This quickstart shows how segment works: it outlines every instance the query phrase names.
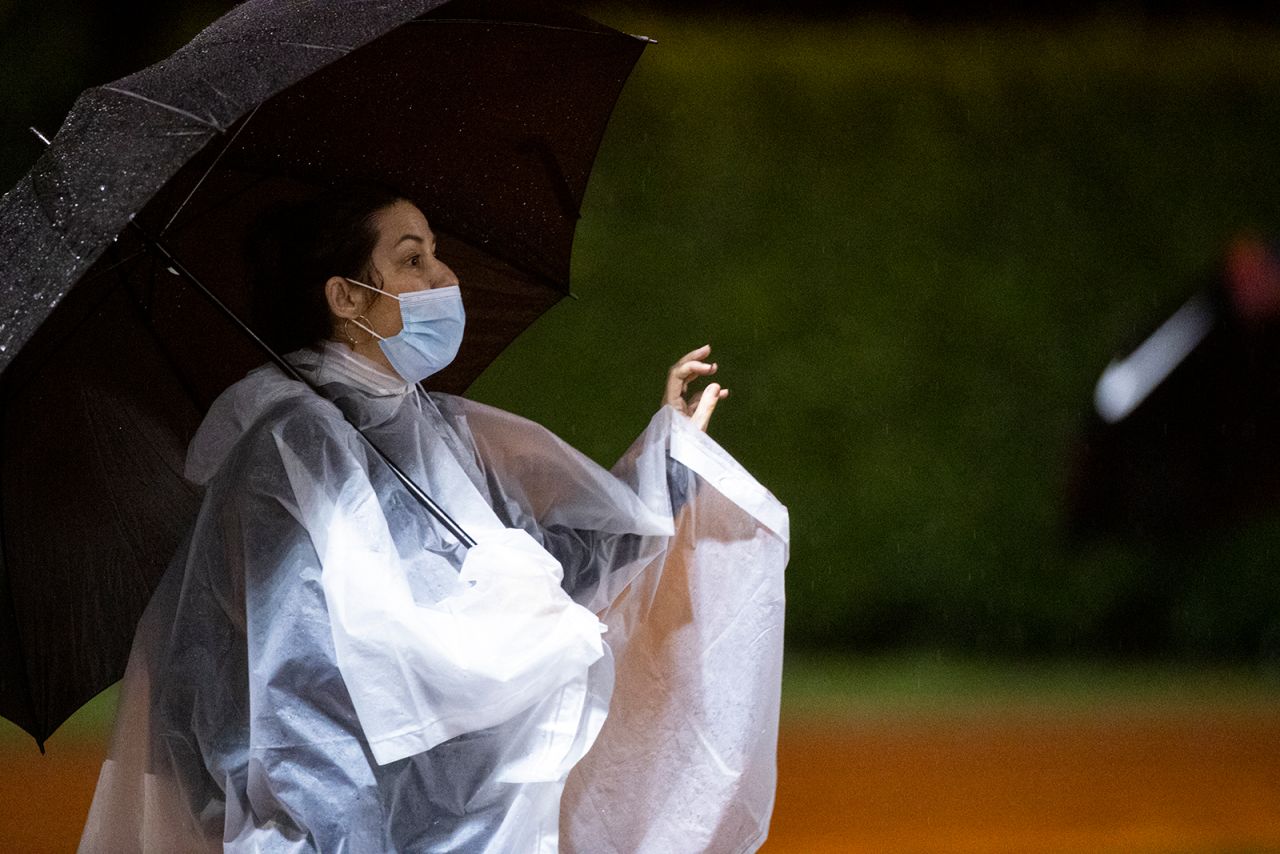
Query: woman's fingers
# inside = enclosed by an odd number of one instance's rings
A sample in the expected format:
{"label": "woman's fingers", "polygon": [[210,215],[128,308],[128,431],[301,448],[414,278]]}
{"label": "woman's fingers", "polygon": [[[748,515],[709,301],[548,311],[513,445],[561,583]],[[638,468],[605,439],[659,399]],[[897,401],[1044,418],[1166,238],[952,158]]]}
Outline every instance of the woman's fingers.
{"label": "woman's fingers", "polygon": [[674,405],[684,411],[683,397],[690,381],[698,377],[714,374],[718,368],[717,364],[700,361],[710,353],[710,345],[705,345],[686,354],[670,369],[664,391],[664,404]]}
{"label": "woman's fingers", "polygon": [[669,377],[687,387],[692,380],[698,377],[713,374],[718,370],[718,365],[714,363],[706,363],[698,361],[690,361],[673,367]]}
{"label": "woman's fingers", "polygon": [[687,361],[705,358],[711,352],[711,347],[708,343],[684,355],[677,361],[677,365]]}
{"label": "woman's fingers", "polygon": [[711,383],[704,389],[699,398],[694,412],[690,418],[699,430],[706,432],[712,414],[718,401],[728,396],[729,391],[723,388],[717,383]]}
{"label": "woman's fingers", "polygon": [[681,412],[689,416],[699,430],[706,431],[712,414],[718,401],[728,396],[729,392],[717,383],[711,383],[696,396],[696,401],[686,402],[684,397],[692,380],[712,375],[718,371],[718,363],[702,361],[710,354],[711,345],[704,345],[686,354],[669,370],[663,403],[673,405]]}

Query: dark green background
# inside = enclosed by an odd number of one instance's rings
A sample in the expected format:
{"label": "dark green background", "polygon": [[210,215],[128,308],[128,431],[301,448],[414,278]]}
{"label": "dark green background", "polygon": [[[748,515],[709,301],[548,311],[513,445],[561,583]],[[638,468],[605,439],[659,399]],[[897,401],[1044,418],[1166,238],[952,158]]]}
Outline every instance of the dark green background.
{"label": "dark green background", "polygon": [[[593,16],[620,29],[656,37],[624,91],[597,162],[574,252],[574,301],[565,301],[515,344],[473,388],[474,396],[534,418],[609,465],[655,411],[667,366],[684,351],[709,341],[731,395],[714,416],[712,434],[790,508],[792,521],[788,630],[792,645],[855,649],[927,648],[1017,656],[1154,656],[1280,662],[1280,521],[1267,515],[1189,546],[1101,544],[1072,551],[1062,533],[1062,498],[1072,447],[1088,415],[1093,385],[1106,362],[1168,316],[1240,231],[1280,236],[1280,32],[1252,24],[1103,15],[1069,21],[932,25],[881,18],[679,17],[628,7],[594,7]],[[68,4],[19,9],[0,3],[3,184],[13,184],[40,152],[29,123],[52,134],[79,87],[112,79],[170,52],[216,15],[223,4],[171,4],[127,55],[104,54],[90,31],[96,19]]]}

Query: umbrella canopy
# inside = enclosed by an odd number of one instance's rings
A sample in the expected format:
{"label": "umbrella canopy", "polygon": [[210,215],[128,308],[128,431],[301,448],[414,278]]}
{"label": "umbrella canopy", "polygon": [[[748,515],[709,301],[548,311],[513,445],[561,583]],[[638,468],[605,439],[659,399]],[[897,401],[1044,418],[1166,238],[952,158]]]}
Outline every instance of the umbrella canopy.
{"label": "umbrella canopy", "polygon": [[137,618],[198,508],[199,496],[181,476],[187,442],[212,398],[265,358],[254,342],[178,276],[141,235],[156,239],[239,317],[247,317],[251,302],[243,232],[265,208],[355,178],[390,184],[418,202],[439,237],[440,253],[459,275],[468,312],[468,334],[455,364],[431,380],[434,388],[460,393],[511,340],[567,292],[571,241],[592,163],[614,102],[646,42],[576,15],[512,2],[383,2],[251,0],[237,7],[172,56],[146,70],[82,94],[39,162],[0,204],[0,535],[0,713],[42,741],[75,709],[121,676]]}

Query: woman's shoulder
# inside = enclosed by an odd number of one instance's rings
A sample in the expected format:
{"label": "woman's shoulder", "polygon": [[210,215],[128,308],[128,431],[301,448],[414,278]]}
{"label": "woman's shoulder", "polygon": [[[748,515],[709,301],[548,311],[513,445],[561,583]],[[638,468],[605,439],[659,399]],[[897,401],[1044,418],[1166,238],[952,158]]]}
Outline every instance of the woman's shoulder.
{"label": "woman's shoulder", "polygon": [[188,447],[184,474],[192,483],[203,484],[216,474],[233,450],[243,444],[259,444],[255,439],[271,437],[295,444],[323,436],[342,437],[352,429],[336,405],[322,397],[304,384],[287,376],[272,363],[255,369],[223,391],[211,406]]}
{"label": "woman's shoulder", "polygon": [[536,422],[504,409],[456,395],[436,391],[432,391],[426,395],[446,418],[460,421],[495,422],[503,423],[509,427],[524,427],[543,431],[547,429]]}

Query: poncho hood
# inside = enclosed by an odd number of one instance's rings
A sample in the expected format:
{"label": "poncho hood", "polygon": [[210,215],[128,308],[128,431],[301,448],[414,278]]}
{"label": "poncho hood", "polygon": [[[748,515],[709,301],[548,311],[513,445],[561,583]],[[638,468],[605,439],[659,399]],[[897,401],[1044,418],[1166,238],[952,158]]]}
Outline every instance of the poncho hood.
{"label": "poncho hood", "polygon": [[[184,476],[192,483],[203,486],[215,475],[230,452],[250,427],[274,404],[292,397],[312,397],[317,408],[339,418],[343,415],[332,402],[315,394],[309,387],[288,376],[276,364],[268,363],[252,370],[246,376],[229,387],[214,401],[188,447]],[[372,399],[386,399],[384,404],[397,405],[408,395],[414,393],[416,387],[338,342],[326,339],[284,355],[286,360],[317,386],[340,383],[357,390]]]}

